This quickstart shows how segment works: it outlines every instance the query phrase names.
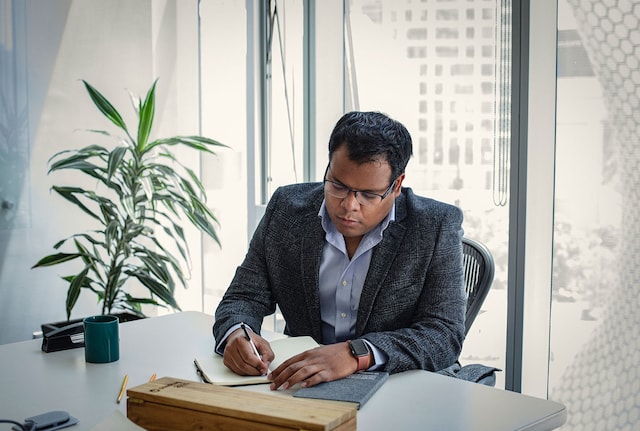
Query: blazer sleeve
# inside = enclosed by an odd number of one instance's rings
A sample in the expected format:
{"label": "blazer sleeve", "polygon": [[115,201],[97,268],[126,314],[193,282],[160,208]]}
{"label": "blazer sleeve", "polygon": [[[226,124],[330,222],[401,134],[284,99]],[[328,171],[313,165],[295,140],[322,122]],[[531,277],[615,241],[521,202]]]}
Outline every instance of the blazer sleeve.
{"label": "blazer sleeve", "polygon": [[323,188],[321,183],[303,183],[278,188],[274,193],[252,238],[246,255],[216,310],[213,330],[215,339],[219,341],[233,325],[243,321],[259,334],[264,317],[275,312],[278,302],[287,324],[284,332],[293,335],[310,335],[319,340],[320,326],[319,299],[317,293],[317,272],[324,234],[317,214],[323,198]]}
{"label": "blazer sleeve", "polygon": [[263,317],[275,312],[276,304],[270,289],[267,264],[265,257],[265,236],[272,219],[278,198],[277,191],[268,203],[265,213],[251,239],[247,253],[243,261],[237,269],[231,283],[225,293],[215,312],[215,319],[213,327],[213,335],[216,341],[216,351],[219,347],[218,343],[232,326],[240,322],[244,322],[252,328],[255,332],[260,333]]}

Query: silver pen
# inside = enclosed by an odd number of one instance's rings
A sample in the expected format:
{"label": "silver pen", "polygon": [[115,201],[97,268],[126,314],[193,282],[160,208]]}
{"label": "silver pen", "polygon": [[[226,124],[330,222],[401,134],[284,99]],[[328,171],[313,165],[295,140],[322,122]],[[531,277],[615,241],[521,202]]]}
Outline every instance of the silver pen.
{"label": "silver pen", "polygon": [[257,349],[246,328],[246,324],[242,323],[240,325],[244,333],[247,340],[250,344],[253,351],[257,357],[261,360],[262,358]]}

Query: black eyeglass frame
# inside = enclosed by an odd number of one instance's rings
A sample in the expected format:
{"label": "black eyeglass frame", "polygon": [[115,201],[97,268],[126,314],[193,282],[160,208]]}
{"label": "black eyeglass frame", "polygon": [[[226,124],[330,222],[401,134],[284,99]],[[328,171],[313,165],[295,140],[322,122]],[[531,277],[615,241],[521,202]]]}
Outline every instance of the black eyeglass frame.
{"label": "black eyeglass frame", "polygon": [[335,197],[345,199],[352,191],[357,201],[360,205],[372,205],[369,203],[362,203],[358,198],[358,194],[366,193],[368,195],[372,195],[380,198],[380,201],[372,204],[375,205],[381,202],[390,194],[397,181],[398,177],[393,180],[388,188],[384,194],[379,194],[374,192],[361,190],[357,190],[351,189],[345,185],[339,182],[326,179],[327,174],[330,169],[330,164],[328,164],[323,177],[323,184],[326,192],[326,183],[328,182],[340,187],[344,188],[348,191],[344,197],[333,195],[327,191],[330,195]]}

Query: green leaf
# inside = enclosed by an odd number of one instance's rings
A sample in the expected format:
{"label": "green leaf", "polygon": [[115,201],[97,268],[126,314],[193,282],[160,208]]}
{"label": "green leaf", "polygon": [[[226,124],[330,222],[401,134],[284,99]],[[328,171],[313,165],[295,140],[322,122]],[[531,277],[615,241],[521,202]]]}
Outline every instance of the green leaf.
{"label": "green leaf", "polygon": [[122,273],[122,262],[118,263],[111,263],[109,266],[109,272],[107,277],[107,281],[104,287],[105,294],[104,299],[103,309],[109,311],[112,309],[114,302],[120,292],[120,288],[126,280],[126,278],[122,279],[121,277]]}
{"label": "green leaf", "polygon": [[45,257],[39,260],[32,268],[40,267],[44,267],[51,266],[68,261],[73,260],[79,257],[82,257],[82,254],[78,253],[57,253]]}
{"label": "green leaf", "polygon": [[93,265],[94,260],[96,260],[96,256],[91,255],[91,254],[87,248],[76,238],[74,241],[75,244],[79,254],[80,254],[83,261],[86,267],[93,267],[94,263]]}
{"label": "green leaf", "polygon": [[[127,303],[132,304],[146,304],[157,305],[163,307],[165,307],[152,298],[149,298],[135,297],[128,294],[125,294],[126,300]],[[137,311],[133,314],[137,314],[138,312]]]}
{"label": "green leaf", "polygon": [[153,123],[155,112],[155,91],[157,80],[156,80],[148,91],[145,101],[140,107],[139,118],[138,134],[137,147],[138,153],[142,154],[146,152],[148,139],[150,134]]}
{"label": "green leaf", "polygon": [[105,198],[101,198],[99,201],[100,209],[103,217],[104,223],[110,223],[114,221],[118,221],[120,220],[119,216],[118,207],[115,203]]}
{"label": "green leaf", "polygon": [[181,310],[180,309],[173,296],[173,292],[168,289],[167,287],[153,279],[153,278],[148,275],[150,274],[139,272],[129,274],[135,277],[145,286],[149,289],[151,293],[155,295],[168,305],[177,310]]}
{"label": "green leaf", "polygon": [[132,197],[128,196],[127,196],[122,199],[122,203],[128,217],[135,220],[137,217]]}
{"label": "green leaf", "polygon": [[151,298],[137,298],[125,293],[124,299],[122,301],[118,301],[118,307],[125,311],[141,317],[146,317],[142,310],[141,303],[149,304],[159,306],[163,308],[167,307],[158,303]]}
{"label": "green leaf", "polygon": [[89,197],[90,193],[81,188],[75,187],[66,187],[52,186],[53,190],[57,192],[61,196],[70,202],[76,205],[86,213],[95,219],[100,220],[100,217],[83,204],[74,194],[80,194]]}
{"label": "green leaf", "polygon": [[163,228],[166,234],[174,240],[176,246],[182,257],[185,261],[189,260],[187,251],[185,247],[189,247],[185,240],[182,228],[174,223],[172,223],[173,227],[179,238],[179,239],[175,237],[172,230],[165,226]]}
{"label": "green leaf", "polygon": [[48,174],[58,170],[67,169],[72,169],[77,170],[88,173],[99,169],[96,165],[85,160],[73,160],[67,159],[56,163],[52,164],[48,172]]}
{"label": "green leaf", "polygon": [[207,146],[212,146],[224,148],[229,148],[228,146],[215,140],[199,136],[178,136],[169,138],[159,139],[149,144],[149,149],[157,146],[170,145],[168,146],[184,145],[192,148],[196,150],[213,154],[215,153]]}
{"label": "green leaf", "polygon": [[158,279],[162,282],[167,284],[170,290],[174,291],[174,284],[170,274],[167,268],[165,263],[159,254],[148,251],[145,255],[140,255],[138,256],[141,261],[148,270]]}
{"label": "green leaf", "polygon": [[118,147],[112,151],[109,155],[107,174],[107,178],[110,180],[122,162],[123,159],[126,154],[127,148],[125,147]]}
{"label": "green leaf", "polygon": [[[50,168],[48,172],[49,174],[55,170],[66,169],[77,169],[76,166],[82,166],[88,163],[86,160],[94,156],[90,154],[84,153],[72,152],[74,153],[65,158],[56,157],[58,161],[52,162],[55,158],[50,158]],[[62,153],[57,153],[60,155]]]}
{"label": "green leaf", "polygon": [[89,268],[87,267],[76,276],[72,280],[67,293],[66,306],[67,319],[69,319],[73,308],[75,305],[80,294],[81,289],[85,283],[85,278],[88,272]]}
{"label": "green leaf", "polygon": [[[198,178],[192,170],[188,168],[185,168],[187,173],[191,178],[191,182],[196,185],[196,186],[200,192],[203,197],[206,196],[204,187]],[[187,182],[187,179],[183,181]]]}
{"label": "green leaf", "polygon": [[105,230],[105,241],[108,249],[115,249],[117,243],[119,239],[119,232],[120,224],[114,221],[115,222],[110,222],[107,226]]}
{"label": "green leaf", "polygon": [[128,133],[126,125],[123,120],[120,114],[102,94],[88,83],[83,80],[83,82],[92,100],[99,110],[115,125],[123,130]]}
{"label": "green leaf", "polygon": [[190,218],[195,225],[197,226],[213,239],[220,246],[220,242],[214,227],[212,223],[210,223],[208,218],[204,217],[201,213],[194,213]]}
{"label": "green leaf", "polygon": [[139,180],[147,200],[152,200],[154,194],[153,177],[152,175],[148,175],[140,178]]}

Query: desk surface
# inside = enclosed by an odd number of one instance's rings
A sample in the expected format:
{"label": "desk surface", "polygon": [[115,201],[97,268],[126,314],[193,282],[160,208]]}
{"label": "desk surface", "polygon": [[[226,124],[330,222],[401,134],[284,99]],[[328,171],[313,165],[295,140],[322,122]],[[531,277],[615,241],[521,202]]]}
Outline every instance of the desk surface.
{"label": "desk surface", "polygon": [[[108,364],[90,364],[85,362],[83,348],[50,353],[40,351],[41,340],[32,340],[0,346],[0,419],[22,420],[27,417],[52,410],[65,410],[81,421],[69,431],[88,430],[118,409],[126,416],[126,398],[118,405],[116,399],[124,375],[129,374],[128,388],[145,383],[154,372],[159,377],[166,376],[199,381],[193,362],[194,357],[213,354],[212,324],[213,316],[197,312],[184,312],[120,324],[120,361]],[[456,431],[549,430],[559,427],[566,419],[566,408],[561,404],[422,371],[412,371],[392,376],[358,413],[358,430],[407,430],[424,429]],[[260,391],[269,391],[267,384],[248,388]],[[290,391],[278,391],[280,396],[288,396]]]}

